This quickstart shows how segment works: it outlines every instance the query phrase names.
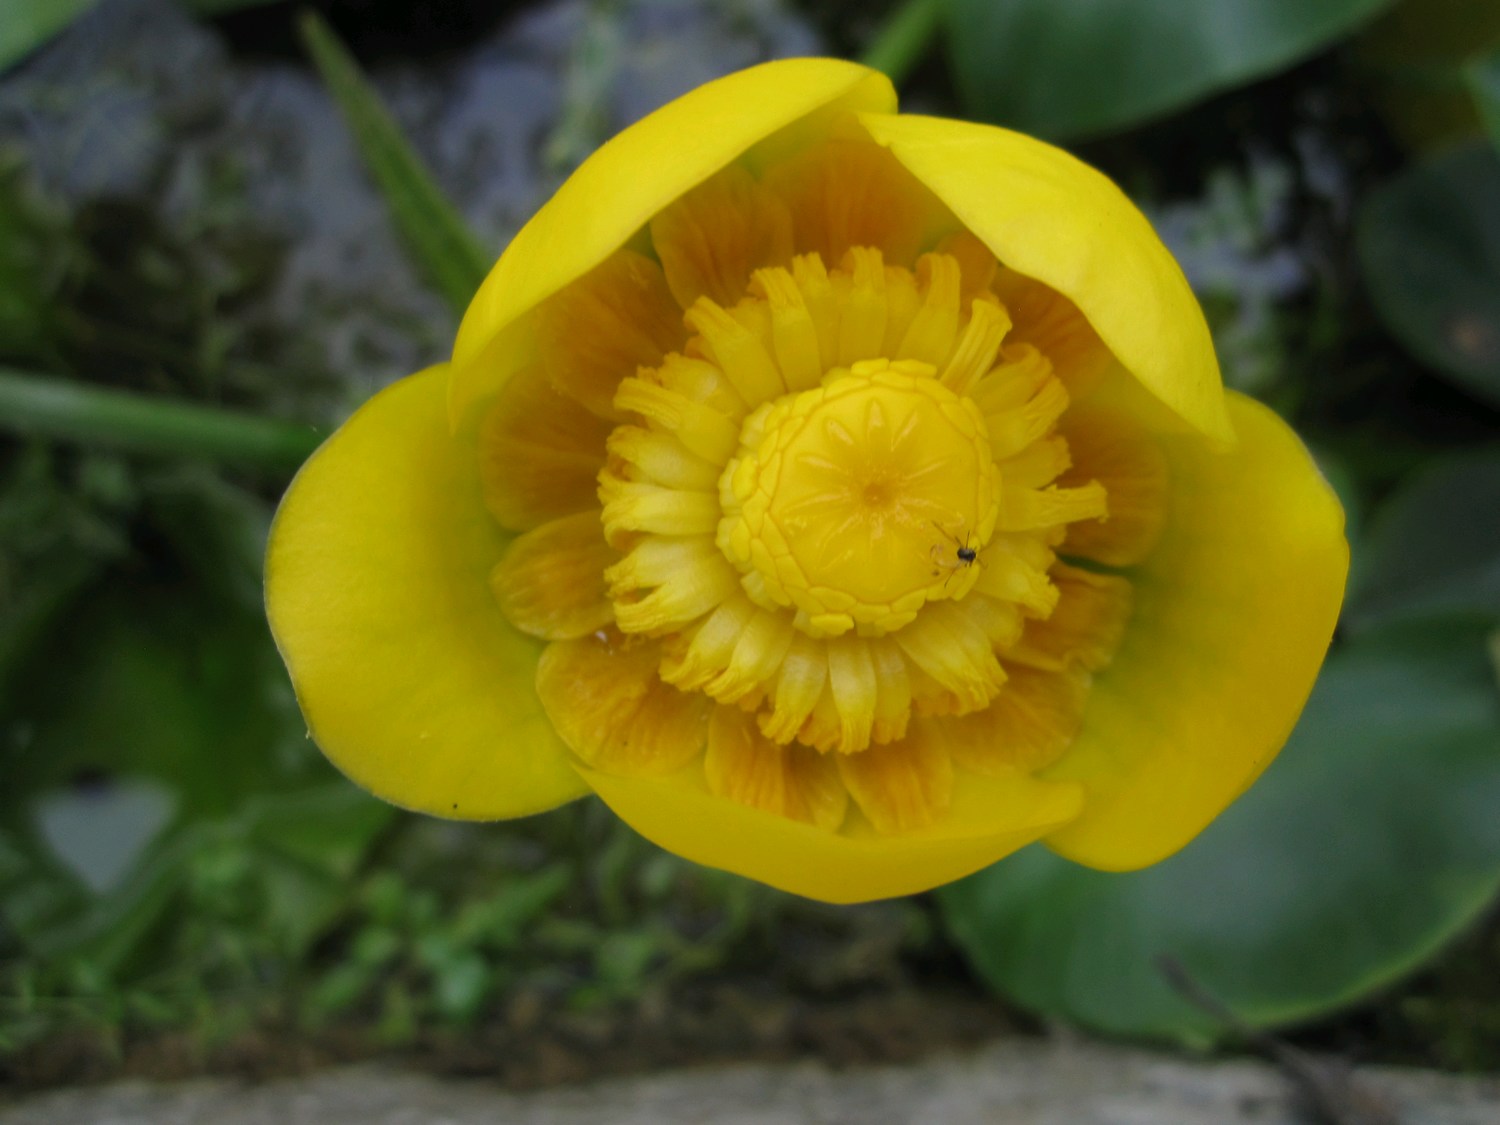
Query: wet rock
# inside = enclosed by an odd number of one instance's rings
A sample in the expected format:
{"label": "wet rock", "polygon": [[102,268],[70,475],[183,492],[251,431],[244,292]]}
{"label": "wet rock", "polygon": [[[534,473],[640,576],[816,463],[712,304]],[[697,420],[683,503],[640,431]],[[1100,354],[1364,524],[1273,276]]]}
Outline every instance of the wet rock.
{"label": "wet rock", "polygon": [[[0,1125],[253,1125],[406,1125],[439,1121],[449,1125],[669,1125],[711,1121],[718,1125],[897,1125],[938,1122],[954,1125],[1292,1125],[1309,1121],[1298,1091],[1283,1074],[1267,1064],[1244,1061],[1197,1063],[1173,1056],[1088,1044],[1010,1040],[971,1054],[940,1056],[912,1066],[836,1069],[817,1064],[735,1066],[665,1073],[528,1093],[507,1093],[479,1081],[446,1081],[367,1066],[331,1071],[306,1078],[254,1086],[208,1081],[171,1085],[127,1084],[43,1095],[0,1112]],[[1400,1120],[1433,1125],[1485,1125],[1500,1117],[1500,1079],[1454,1077],[1427,1072],[1372,1069],[1358,1074],[1366,1091]]]}
{"label": "wet rock", "polygon": [[[331,408],[339,415],[380,384],[445,357],[457,317],[423,282],[405,253],[331,100],[308,67],[275,60],[235,58],[213,27],[196,22],[171,0],[107,0],[26,64],[0,80],[0,144],[19,149],[42,193],[75,209],[101,197],[148,202],[170,229],[188,236],[230,225],[276,248],[281,267],[263,299],[250,307],[219,310],[226,320],[276,326],[283,340],[257,359],[285,365],[289,381],[308,364],[347,375],[347,400]],[[445,189],[496,253],[575,164],[613,132],[707,78],[771,57],[817,51],[814,33],[779,0],[631,0],[610,4],[558,0],[529,6],[468,51],[379,68],[371,77]]]}

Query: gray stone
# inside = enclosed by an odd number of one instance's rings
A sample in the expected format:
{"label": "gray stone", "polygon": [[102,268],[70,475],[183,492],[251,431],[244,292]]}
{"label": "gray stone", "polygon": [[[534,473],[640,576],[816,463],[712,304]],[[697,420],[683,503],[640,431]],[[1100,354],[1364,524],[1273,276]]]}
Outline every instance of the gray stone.
{"label": "gray stone", "polygon": [[[906,1125],[1295,1125],[1310,1122],[1301,1093],[1287,1076],[1269,1064],[1251,1061],[1201,1062],[1149,1052],[1064,1041],[1010,1040],[968,1054],[938,1056],[915,1065],[833,1070],[821,1064],[746,1065],[679,1071],[527,1093],[506,1092],[478,1080],[445,1080],[366,1065],[250,1087],[217,1079],[166,1085],[131,1083],[37,1095],[0,1112],[0,1125],[546,1125]],[[1386,1107],[1380,1118],[1415,1125],[1491,1125],[1500,1119],[1500,1080],[1374,1068],[1354,1072],[1363,1094]],[[1350,1111],[1343,1119],[1351,1125],[1373,1122]]]}

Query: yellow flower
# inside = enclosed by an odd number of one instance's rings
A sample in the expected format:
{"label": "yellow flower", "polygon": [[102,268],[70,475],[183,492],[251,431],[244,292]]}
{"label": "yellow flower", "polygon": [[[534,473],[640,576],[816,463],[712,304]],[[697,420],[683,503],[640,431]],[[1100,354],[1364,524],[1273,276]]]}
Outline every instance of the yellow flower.
{"label": "yellow flower", "polygon": [[760,66],[704,86],[625,131],[586,162],[517,236],[470,305],[451,362],[379,393],[309,460],[280,506],[267,561],[268,612],[314,739],[347,775],[390,802],[442,816],[488,820],[536,813],[593,791],[642,834],[687,857],[814,898],[850,902],[917,891],[963,876],[1038,838],[1076,862],[1113,871],[1149,865],[1182,847],[1258,776],[1285,740],[1312,685],[1337,617],[1348,562],[1340,507],[1294,434],[1264,406],[1223,391],[1207,327],[1181,273],[1144,218],[1107,179],[1051,146],[993,127],[899,114],[883,76],[847,62],[799,59]]}

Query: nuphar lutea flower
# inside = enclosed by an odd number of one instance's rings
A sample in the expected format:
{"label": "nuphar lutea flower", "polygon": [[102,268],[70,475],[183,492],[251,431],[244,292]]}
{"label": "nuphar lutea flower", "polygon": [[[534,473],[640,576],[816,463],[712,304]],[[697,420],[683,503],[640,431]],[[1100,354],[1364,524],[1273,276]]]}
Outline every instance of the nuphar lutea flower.
{"label": "nuphar lutea flower", "polygon": [[1336,620],[1348,561],[1339,506],[1293,433],[1264,406],[1223,391],[1206,324],[1178,268],[1142,216],[1107,179],[1054,148],[999,128],[897,114],[888,81],[851,63],[801,59],[766,65],[708,84],[628,129],[593,156],[517,236],[468,309],[450,363],[394,384],[358,412],[303,469],[281,506],[268,558],[268,610],[314,738],[347,774],[386,800],[446,817],[484,819],[532,814],[593,791],[640,832],[679,854],[821,900],[853,901],[916,891],[959,877],[1037,839],[1076,861],[1108,870],[1142,867],[1178,850],[1251,783],[1278,751],[1309,692]]}

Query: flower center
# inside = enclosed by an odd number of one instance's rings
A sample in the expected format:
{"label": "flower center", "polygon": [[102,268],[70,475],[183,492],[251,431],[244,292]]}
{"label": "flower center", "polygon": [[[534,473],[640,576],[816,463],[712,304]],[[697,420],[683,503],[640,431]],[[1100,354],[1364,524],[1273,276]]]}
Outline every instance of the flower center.
{"label": "flower center", "polygon": [[875,359],[833,369],[818,388],[780,397],[749,416],[741,432],[739,454],[728,462],[720,488],[725,517],[718,527],[718,545],[741,572],[757,576],[745,588],[764,608],[795,607],[798,627],[811,636],[835,636],[856,627],[861,635],[881,636],[911,622],[928,599],[963,596],[978,576],[973,564],[995,527],[1000,484],[983,417],[972,402],[954,394],[936,380],[934,366],[919,361]]}
{"label": "flower center", "polygon": [[1069,464],[1068,443],[1054,432],[1069,397],[1045,355],[1025,342],[1008,348],[1009,312],[988,289],[966,294],[959,260],[941,251],[922,256],[914,270],[886,264],[878,250],[857,247],[832,271],[814,254],[754,273],[748,297],[728,309],[700,296],[684,313],[691,335],[683,349],[619,382],[612,407],[626,418],[608,437],[608,460],[598,479],[604,545],[619,556],[602,574],[616,629],[658,646],[660,681],[752,714],[762,738],[850,755],[903,739],[913,716],[962,716],[988,708],[1008,680],[1001,656],[1025,655],[1029,622],[1047,619],[1060,602],[1055,552],[1070,524],[1106,515],[1105,492],[1097,482],[1067,488],[1056,481]]}

